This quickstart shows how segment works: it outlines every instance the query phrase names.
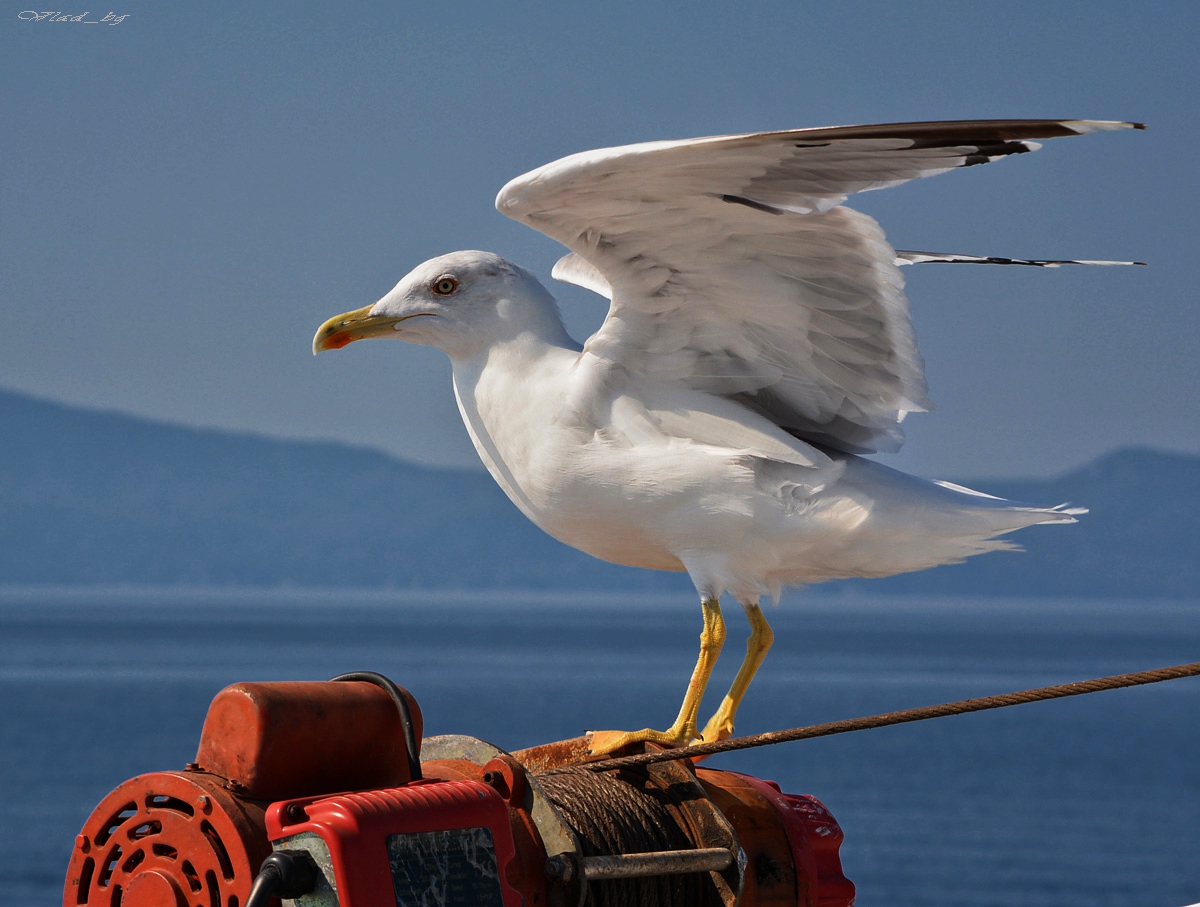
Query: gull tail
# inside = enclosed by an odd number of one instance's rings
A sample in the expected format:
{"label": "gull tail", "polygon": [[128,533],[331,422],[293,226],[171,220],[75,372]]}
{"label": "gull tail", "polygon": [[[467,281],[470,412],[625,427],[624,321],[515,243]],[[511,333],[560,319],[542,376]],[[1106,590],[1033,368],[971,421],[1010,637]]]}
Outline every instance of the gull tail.
{"label": "gull tail", "polygon": [[876,462],[855,457],[846,459],[847,469],[840,484],[848,498],[866,503],[868,514],[854,530],[855,566],[841,575],[884,576],[960,562],[969,557],[991,551],[1020,550],[1020,546],[1009,540],[1009,534],[1037,524],[1073,524],[1087,509],[1066,504],[1046,507],[1011,501],[948,482],[935,482],[898,472]]}
{"label": "gull tail", "polygon": [[[990,529],[989,542],[997,537],[1031,525],[1078,522],[1076,518],[1089,512],[1087,508],[1064,503],[1052,506],[1038,506],[997,497],[946,481],[934,481],[933,484],[961,496],[960,500],[964,509],[973,513]],[[1019,546],[1003,540],[997,547],[1009,550],[1019,550]]]}

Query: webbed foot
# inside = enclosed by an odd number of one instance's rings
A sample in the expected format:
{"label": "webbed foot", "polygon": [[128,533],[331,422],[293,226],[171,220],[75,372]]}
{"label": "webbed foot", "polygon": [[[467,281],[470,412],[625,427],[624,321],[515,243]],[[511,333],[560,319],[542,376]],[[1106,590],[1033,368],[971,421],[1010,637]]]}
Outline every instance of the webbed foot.
{"label": "webbed foot", "polygon": [[590,752],[594,755],[608,755],[633,744],[652,743],[669,747],[682,747],[697,741],[696,729],[693,722],[690,727],[673,727],[665,731],[659,731],[647,728],[639,731],[624,732],[620,731],[590,731]]}

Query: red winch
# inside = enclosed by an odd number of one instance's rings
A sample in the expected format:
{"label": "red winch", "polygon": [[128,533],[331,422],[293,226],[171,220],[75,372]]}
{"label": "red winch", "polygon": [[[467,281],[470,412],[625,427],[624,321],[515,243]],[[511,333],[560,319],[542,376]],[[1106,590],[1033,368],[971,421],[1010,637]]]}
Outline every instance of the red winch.
{"label": "red winch", "polygon": [[63,907],[264,907],[282,902],[299,907],[416,907],[582,907],[586,905],[811,905],[851,907],[855,888],[843,875],[838,852],[843,832],[816,798],[782,793],[774,783],[731,772],[702,768],[683,758],[634,768],[593,769],[586,736],[509,753],[469,736],[422,737],[421,712],[412,696],[380,675],[363,673],[324,682],[242,683],[225,688],[210,705],[195,762],[182,771],[145,774],[121,784],[96,807],[76,840],[64,889]]}

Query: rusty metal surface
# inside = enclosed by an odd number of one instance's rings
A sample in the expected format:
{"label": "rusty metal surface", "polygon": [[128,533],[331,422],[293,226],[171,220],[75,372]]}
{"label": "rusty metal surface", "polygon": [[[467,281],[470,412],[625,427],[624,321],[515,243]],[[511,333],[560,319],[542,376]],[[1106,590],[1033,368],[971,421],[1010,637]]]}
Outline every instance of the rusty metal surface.
{"label": "rusty metal surface", "polygon": [[582,879],[556,888],[547,889],[544,868],[547,857],[578,854],[579,844],[573,831],[550,801],[534,776],[521,761],[492,744],[464,735],[443,735],[427,739],[422,745],[422,767],[427,777],[479,778],[501,792],[509,802],[515,840],[529,842],[527,847],[518,846],[517,872],[523,883],[517,886],[527,895],[544,892],[551,907],[581,907],[586,896],[586,887]]}
{"label": "rusty metal surface", "polygon": [[726,869],[734,862],[734,855],[724,848],[704,848],[706,849],[663,851],[650,853],[585,857],[578,861],[578,871],[575,862],[558,857],[547,860],[547,875],[559,881],[570,881],[576,872],[581,871],[587,881],[642,877],[656,875],[719,871]]}
{"label": "rusty metal surface", "polygon": [[[588,882],[638,886],[630,880],[670,877],[689,902],[735,907],[850,907],[855,890],[841,873],[838,824],[815,798],[785,795],[772,783],[720,770],[698,769],[686,759],[596,773],[585,769],[604,758],[591,756],[589,736],[554,742],[509,754],[489,742],[462,735],[445,735],[421,742],[422,769],[428,779],[480,781],[504,799],[517,853],[504,876],[530,907],[581,907],[590,900]],[[411,780],[397,708],[386,692],[369,683],[351,682],[238,684],[221,692],[211,705],[197,758],[187,772],[144,775],[124,783],[98,806],[77,840],[64,891],[64,907],[96,907],[120,902],[158,907],[244,903],[260,863],[270,850],[263,813],[270,801],[404,786]],[[588,836],[587,857],[567,816],[613,825],[616,845],[591,841],[590,825],[579,825]],[[617,820],[625,801],[639,803],[650,824],[627,827]],[[421,713],[414,700],[410,706],[419,733]],[[659,747],[641,746],[630,749],[653,753]]]}
{"label": "rusty metal surface", "polygon": [[486,741],[466,735],[440,735],[427,738],[422,741],[421,750],[422,764],[446,760],[466,761],[482,766],[496,756],[503,754],[504,750]]}
{"label": "rusty metal surface", "polygon": [[699,848],[721,848],[736,856],[728,866],[710,871],[711,880],[724,907],[734,907],[741,901],[746,860],[734,827],[727,818],[715,805],[706,790],[698,782],[694,766],[688,761],[673,761],[647,767],[650,776],[656,779],[672,796],[671,805],[692,829],[692,838]]}
{"label": "rusty metal surface", "polygon": [[428,738],[422,745],[423,765],[432,777],[438,777],[439,765],[444,762],[469,762],[481,767],[478,776],[482,779],[485,769],[491,768],[507,775],[511,781],[514,771],[519,771],[526,794],[522,798],[521,807],[530,814],[537,828],[548,855],[578,851],[578,844],[573,833],[553,807],[527,766],[515,755],[508,754],[494,745],[478,739],[462,735],[444,735]]}
{"label": "rusty metal surface", "polygon": [[64,887],[63,907],[124,903],[156,905],[244,903],[262,861],[270,852],[264,821],[265,804],[238,797],[227,791],[224,779],[199,772],[163,773],[142,775],[121,784],[96,807],[76,839]]}
{"label": "rusty metal surface", "polygon": [[843,839],[841,828],[828,810],[815,796],[784,794],[774,782],[747,777],[747,782],[758,789],[772,802],[780,816],[791,844],[798,871],[802,871],[801,880],[808,882],[811,902],[820,907],[846,907],[854,903],[855,891],[853,883],[845,877],[841,866],[839,850]]}
{"label": "rusty metal surface", "polygon": [[590,738],[585,736],[540,745],[526,749],[515,751],[511,754],[531,772],[539,774],[558,768],[578,765],[591,759],[598,759],[604,757],[592,757],[590,753]]}
{"label": "rusty metal surface", "polygon": [[[366,682],[278,682],[235,684],[221,691],[210,705],[195,763],[203,770],[227,779],[236,792],[257,799],[272,800],[358,789],[398,786],[411,780],[403,724],[387,691]],[[418,740],[421,729],[421,713],[414,699],[408,702]]]}
{"label": "rusty metal surface", "polygon": [[728,772],[699,768],[696,772],[699,782],[706,790],[717,808],[737,830],[745,862],[743,878],[743,902],[754,907],[808,907],[809,902],[802,898],[797,883],[797,874],[791,847],[781,820],[772,804],[739,775]]}
{"label": "rusty metal surface", "polygon": [[716,804],[737,828],[746,854],[746,901],[759,907],[783,907],[788,904],[806,907],[853,907],[856,889],[842,871],[839,850],[842,839],[841,829],[827,809],[814,797],[785,794],[772,782],[730,772],[698,769],[697,776]]}

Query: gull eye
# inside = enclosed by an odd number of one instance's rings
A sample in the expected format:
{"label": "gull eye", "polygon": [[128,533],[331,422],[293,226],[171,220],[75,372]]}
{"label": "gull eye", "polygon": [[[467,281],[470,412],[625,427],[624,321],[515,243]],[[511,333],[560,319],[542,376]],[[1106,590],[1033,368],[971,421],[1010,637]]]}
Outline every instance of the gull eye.
{"label": "gull eye", "polygon": [[437,279],[431,286],[433,292],[439,295],[446,296],[453,294],[458,289],[458,280],[448,276],[444,276]]}

